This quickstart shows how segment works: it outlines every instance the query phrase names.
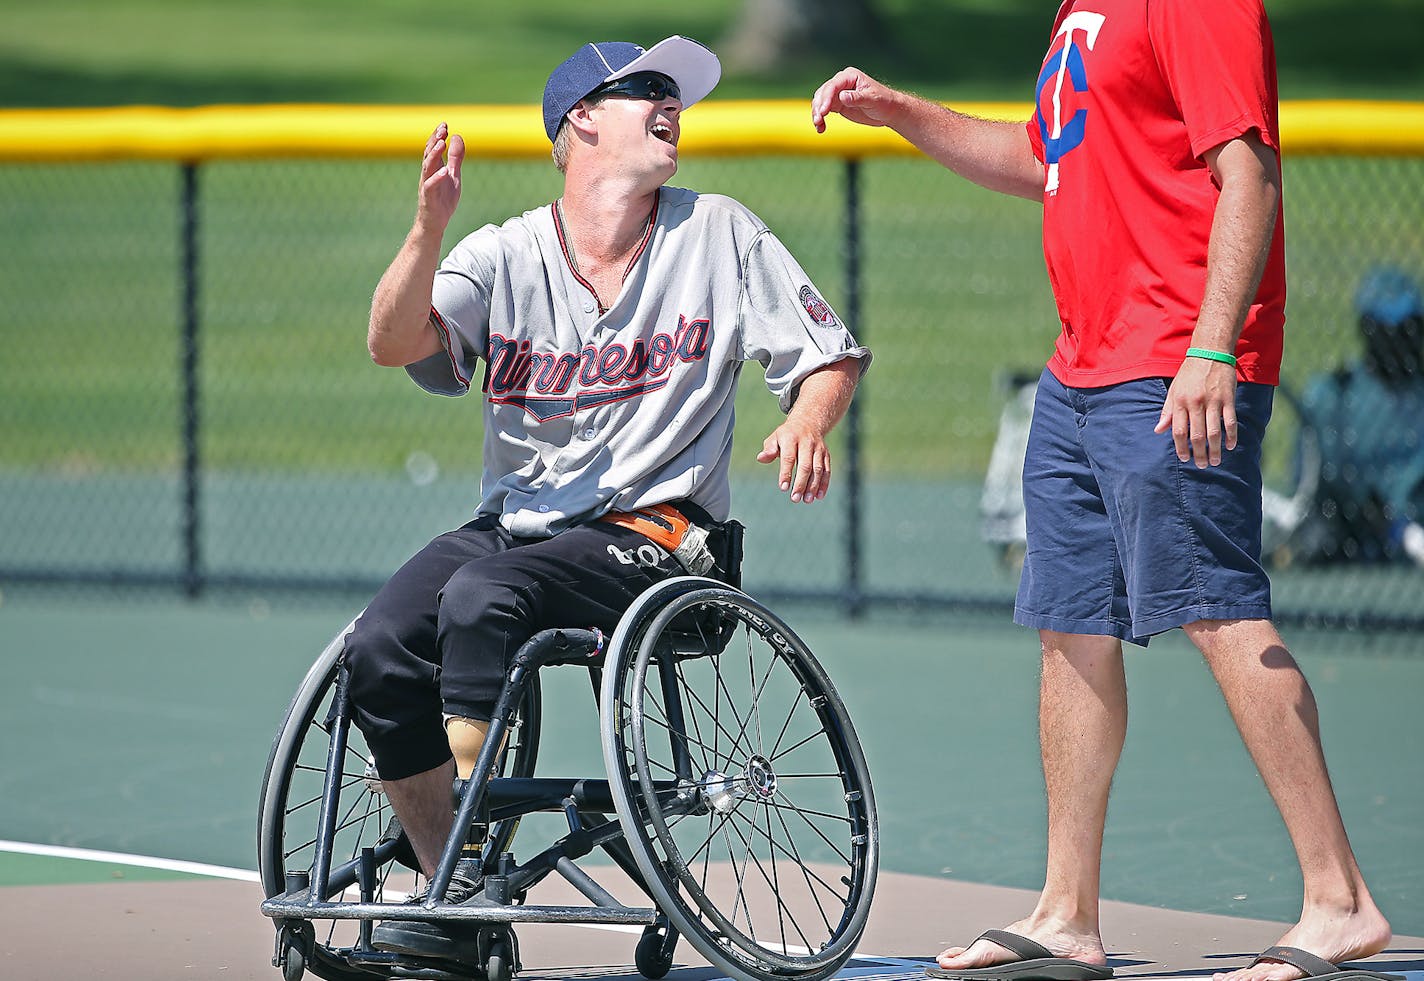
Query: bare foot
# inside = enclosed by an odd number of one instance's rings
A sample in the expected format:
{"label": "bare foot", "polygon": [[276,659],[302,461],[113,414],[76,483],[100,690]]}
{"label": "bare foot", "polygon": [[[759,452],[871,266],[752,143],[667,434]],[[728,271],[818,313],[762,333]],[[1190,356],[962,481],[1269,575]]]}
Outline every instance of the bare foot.
{"label": "bare foot", "polygon": [[[1308,915],[1281,938],[1277,945],[1297,948],[1336,964],[1370,956],[1383,950],[1392,938],[1389,924],[1372,904],[1368,909],[1347,915]],[[1307,975],[1299,968],[1279,960],[1267,959],[1258,964],[1235,971],[1214,974],[1214,981],[1298,981]]]}
{"label": "bare foot", "polygon": [[[1097,932],[1085,933],[1076,932],[1058,924],[1039,922],[1029,918],[1010,925],[1004,930],[1035,941],[1048,949],[1053,955],[1101,966],[1107,962],[1105,949]],[[1016,954],[999,944],[981,937],[967,947],[950,947],[937,956],[938,966],[947,970],[987,967],[1011,962],[1018,959]]]}

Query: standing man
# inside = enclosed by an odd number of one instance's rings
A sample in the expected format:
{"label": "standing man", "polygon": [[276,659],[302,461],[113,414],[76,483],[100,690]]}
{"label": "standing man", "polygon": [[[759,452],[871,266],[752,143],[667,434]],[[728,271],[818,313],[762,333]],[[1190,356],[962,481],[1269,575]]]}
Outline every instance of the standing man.
{"label": "standing man", "polygon": [[[625,42],[587,43],[550,74],[544,94],[542,118],[565,183],[560,200],[465,237],[441,261],[442,241],[461,195],[464,141],[441,124],[426,143],[414,226],[375,291],[367,340],[372,358],[380,365],[402,366],[429,391],[459,396],[479,384],[484,420],[482,499],[471,523],[436,538],[390,578],[355,624],[345,650],[353,706],[391,803],[426,876],[433,874],[452,824],[452,783],[473,769],[512,653],[541,628],[569,626],[612,630],[625,609],[646,587],[673,575],[708,572],[718,534],[729,516],[729,469],[737,379],[743,362],[757,360],[788,418],[765,439],[758,460],[779,463],[779,485],[796,503],[822,499],[830,480],[827,434],[842,416],[868,359],[785,248],[757,217],[732,199],[664,186],[676,171],[683,111],[712,91],[721,74],[717,57],[698,43],[674,36],[649,49]],[[470,932],[455,924],[386,921],[372,935],[377,948],[429,957],[463,959],[476,954]],[[455,904],[479,897],[481,863],[473,856],[459,864],[444,900]]]}
{"label": "standing man", "polygon": [[863,125],[888,126],[943,165],[979,185],[1041,203],[1045,257],[1062,325],[1055,350],[1039,383],[1024,472],[1027,548],[1014,620],[1039,629],[1042,649],[1041,743],[1048,801],[1048,854],[1045,889],[1029,917],[940,955],[937,976],[1086,979],[1110,976],[1099,928],[1099,875],[1110,782],[1124,742],[1128,707],[1121,641],[1144,645],[1154,633],[1183,628],[1209,665],[1296,848],[1305,884],[1302,919],[1252,965],[1227,975],[1234,981],[1287,981],[1336,971],[1332,963],[1376,953],[1390,941],[1390,927],[1371,899],[1346,836],[1323,758],[1313,693],[1272,625],[1268,580],[1261,566],[1261,445],[1281,361],[1285,290],[1274,50],[1262,0],[1068,0],[1060,6],[1036,89],[1037,108],[1027,125],[974,119],[883,85],[852,67],[833,76],[812,97],[812,123],[821,131],[833,112]]}

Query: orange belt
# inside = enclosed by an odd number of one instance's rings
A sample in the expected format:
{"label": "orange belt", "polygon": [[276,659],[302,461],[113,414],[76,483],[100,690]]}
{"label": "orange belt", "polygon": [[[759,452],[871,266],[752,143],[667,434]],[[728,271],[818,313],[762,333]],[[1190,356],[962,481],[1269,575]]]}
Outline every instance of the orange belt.
{"label": "orange belt", "polygon": [[600,517],[600,520],[637,532],[671,553],[690,574],[704,575],[716,564],[707,543],[707,532],[693,523],[677,509],[668,504],[656,504],[632,512],[611,511]]}

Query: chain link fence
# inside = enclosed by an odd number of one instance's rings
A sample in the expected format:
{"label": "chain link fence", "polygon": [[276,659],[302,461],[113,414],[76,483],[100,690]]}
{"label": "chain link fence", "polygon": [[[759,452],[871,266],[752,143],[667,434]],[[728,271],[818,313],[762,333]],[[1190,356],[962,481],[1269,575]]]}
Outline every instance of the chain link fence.
{"label": "chain link fence", "polygon": [[[0,164],[4,271],[0,284],[0,583],[149,584],[196,593],[220,588],[295,593],[320,589],[370,591],[431,536],[465,521],[478,500],[480,415],[477,401],[427,396],[398,372],[371,365],[363,341],[370,294],[413,216],[417,163],[348,156],[340,159],[216,158],[200,163],[134,160]],[[749,527],[746,585],[761,595],[819,598],[855,611],[871,604],[1007,609],[1017,581],[1013,538],[993,531],[981,508],[995,440],[1014,428],[1016,376],[1037,376],[1058,329],[1039,247],[1037,208],[969,186],[921,157],[699,156],[692,150],[674,183],[740,198],[778,233],[877,360],[836,437],[832,494],[814,506],[790,506],[754,456],[778,414],[754,364],[743,374],[734,470],[735,511]],[[1424,156],[1291,155],[1285,162],[1289,298],[1286,366],[1266,463],[1274,504],[1267,536],[1281,618],[1345,625],[1424,627],[1424,571],[1407,558],[1401,527],[1424,516],[1424,383],[1417,357],[1327,408],[1320,389],[1369,353],[1354,298],[1363,279],[1381,265],[1424,278]],[[548,162],[492,159],[473,140],[461,207],[448,239],[555,199],[560,178]],[[1387,471],[1392,484],[1331,504],[1327,492],[1368,485]]]}

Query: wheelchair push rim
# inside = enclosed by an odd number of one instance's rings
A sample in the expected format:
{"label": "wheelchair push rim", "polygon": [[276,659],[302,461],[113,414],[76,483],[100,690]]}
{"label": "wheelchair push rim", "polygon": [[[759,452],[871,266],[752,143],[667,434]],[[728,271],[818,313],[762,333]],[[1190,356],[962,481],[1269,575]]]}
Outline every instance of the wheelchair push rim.
{"label": "wheelchair push rim", "polygon": [[629,611],[610,645],[603,702],[604,751],[614,801],[630,847],[657,905],[705,957],[734,976],[754,979],[827,977],[845,964],[863,932],[878,866],[878,834],[868,768],[844,705],[819,662],[783,620],[746,594],[710,580],[689,577],[652,588]]}

